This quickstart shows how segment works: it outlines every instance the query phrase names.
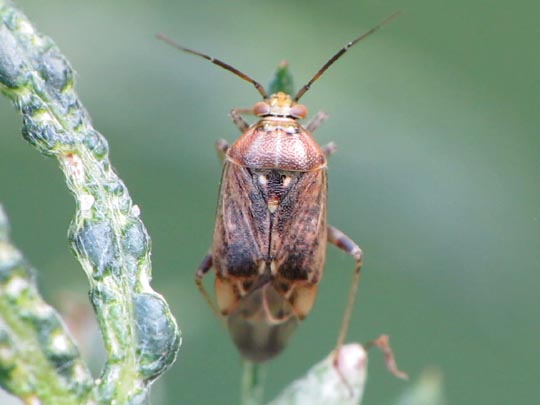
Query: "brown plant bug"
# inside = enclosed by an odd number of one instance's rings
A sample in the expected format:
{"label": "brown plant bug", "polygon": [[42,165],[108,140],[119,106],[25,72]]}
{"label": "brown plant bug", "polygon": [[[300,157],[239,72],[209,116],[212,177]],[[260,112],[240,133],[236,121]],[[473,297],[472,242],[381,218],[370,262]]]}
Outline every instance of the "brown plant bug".
{"label": "brown plant bug", "polygon": [[[242,134],[230,147],[224,139],[217,142],[218,153],[224,162],[214,232],[212,248],[201,264],[196,274],[196,282],[202,294],[216,313],[226,319],[231,337],[243,357],[254,362],[266,361],[281,352],[298,323],[306,317],[312,308],[323,271],[327,241],[349,254],[355,259],[354,274],[336,345],[338,350],[342,345],[347,332],[358,287],[362,262],[362,251],[353,240],[336,228],[327,224],[327,158],[334,150],[333,143],[321,148],[311,135],[327,116],[320,112],[304,127],[298,121],[307,117],[307,108],[298,102],[316,80],[351,47],[398,16],[399,11],[350,42],[329,59],[294,97],[281,91],[269,95],[260,83],[228,64],[200,52],[186,48],[161,35],[157,37],[180,50],[204,58],[253,84],[263,99],[250,109],[232,109],[231,118]],[[212,267],[215,271],[216,304],[205,290],[202,279]],[[259,120],[250,126],[243,118],[242,114],[254,114]]]}

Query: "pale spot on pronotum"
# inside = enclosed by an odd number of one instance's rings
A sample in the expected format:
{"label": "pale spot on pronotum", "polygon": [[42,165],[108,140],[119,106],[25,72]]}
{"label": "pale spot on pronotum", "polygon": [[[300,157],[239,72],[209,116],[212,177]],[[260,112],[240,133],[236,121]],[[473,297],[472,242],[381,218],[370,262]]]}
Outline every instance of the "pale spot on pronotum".
{"label": "pale spot on pronotum", "polygon": [[283,128],[286,133],[290,134],[294,134],[298,132],[297,127],[298,126],[288,125]]}
{"label": "pale spot on pronotum", "polygon": [[79,199],[80,206],[80,210],[83,211],[87,211],[91,209],[94,204],[95,200],[94,196],[90,194],[83,194]]}

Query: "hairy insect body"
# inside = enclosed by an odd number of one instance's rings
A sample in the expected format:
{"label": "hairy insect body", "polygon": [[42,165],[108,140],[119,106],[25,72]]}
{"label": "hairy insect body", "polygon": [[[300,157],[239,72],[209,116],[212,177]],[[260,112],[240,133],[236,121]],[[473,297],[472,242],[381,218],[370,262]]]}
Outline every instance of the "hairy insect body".
{"label": "hairy insect body", "polygon": [[309,132],[294,119],[285,117],[262,119],[250,128],[227,150],[222,178],[212,250],[212,262],[216,272],[215,286],[219,311],[227,317],[229,329],[233,340],[244,357],[256,361],[262,361],[277,355],[283,348],[298,322],[308,314],[314,302],[318,282],[321,277],[325,258],[326,235],[326,194],[327,190],[326,157]]}

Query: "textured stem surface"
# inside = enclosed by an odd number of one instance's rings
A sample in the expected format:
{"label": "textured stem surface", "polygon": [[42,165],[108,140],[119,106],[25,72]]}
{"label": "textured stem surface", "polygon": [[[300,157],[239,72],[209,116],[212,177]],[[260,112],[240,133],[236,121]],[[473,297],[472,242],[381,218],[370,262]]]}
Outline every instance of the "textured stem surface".
{"label": "textured stem surface", "polygon": [[36,31],[28,19],[8,1],[0,0],[0,88],[13,102],[23,117],[23,137],[44,155],[56,157],[64,173],[68,187],[75,197],[77,210],[69,230],[70,243],[90,282],[90,296],[104,340],[107,356],[106,364],[95,389],[98,401],[108,403],[141,403],[145,401],[149,384],[174,362],[181,339],[179,330],[165,300],[151,288],[150,239],[139,216],[139,208],[133,204],[125,185],[112,169],[108,156],[108,146],[105,138],[92,127],[89,116],[74,91],[73,70],[52,40]]}
{"label": "textured stem surface", "polygon": [[27,403],[35,403],[39,399],[44,399],[42,403],[61,404],[92,403],[92,376],[80,356],[78,349],[57,312],[41,298],[34,281],[34,271],[24,259],[22,255],[11,243],[9,239],[7,218],[0,205],[0,381],[0,385],[8,391],[18,396]]}

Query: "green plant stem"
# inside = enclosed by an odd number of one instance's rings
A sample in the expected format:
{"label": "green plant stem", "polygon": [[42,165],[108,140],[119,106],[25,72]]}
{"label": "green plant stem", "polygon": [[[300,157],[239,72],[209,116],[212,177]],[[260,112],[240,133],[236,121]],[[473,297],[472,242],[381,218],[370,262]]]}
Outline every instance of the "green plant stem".
{"label": "green plant stem", "polygon": [[109,150],[105,138],[92,127],[90,118],[74,91],[73,69],[51,39],[37,32],[28,19],[8,1],[0,0],[0,90],[11,99],[23,116],[23,137],[44,155],[56,158],[66,178],[66,184],[76,199],[77,211],[69,230],[70,243],[88,278],[90,285],[90,296],[103,337],[107,356],[106,364],[94,389],[98,401],[104,403],[145,403],[150,383],[174,362],[181,341],[180,332],[165,300],[151,288],[150,239],[139,216],[139,209],[132,201],[125,185],[112,168],[108,156]]}
{"label": "green plant stem", "polygon": [[73,340],[57,312],[50,306],[44,302],[37,290],[34,280],[34,271],[24,259],[22,255],[11,243],[9,239],[7,218],[0,205],[0,312],[2,320],[0,329],[0,383],[5,389],[18,396],[27,403],[34,403],[41,398],[47,398],[46,404],[64,404],[89,403],[93,400],[92,389],[93,383],[91,375],[83,361]]}
{"label": "green plant stem", "polygon": [[241,396],[241,405],[258,405],[262,404],[266,374],[265,365],[258,363],[254,363],[250,361],[244,360],[243,369]]}

